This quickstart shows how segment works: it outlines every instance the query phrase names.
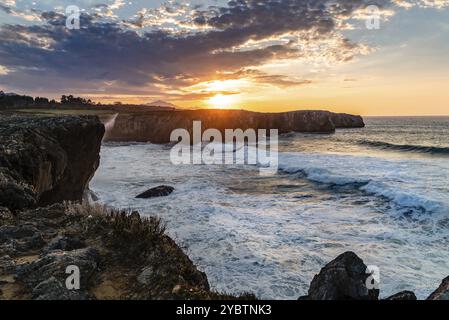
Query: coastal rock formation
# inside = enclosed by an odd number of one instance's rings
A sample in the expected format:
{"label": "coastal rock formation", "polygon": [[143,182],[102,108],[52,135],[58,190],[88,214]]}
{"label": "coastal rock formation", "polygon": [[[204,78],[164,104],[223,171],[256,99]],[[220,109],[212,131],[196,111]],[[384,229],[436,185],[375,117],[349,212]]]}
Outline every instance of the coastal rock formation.
{"label": "coastal rock formation", "polygon": [[[63,202],[50,205],[45,204],[67,200],[80,200],[87,183],[98,165],[100,143],[105,129],[95,117],[35,118],[11,117],[0,119],[0,299],[254,299],[254,295],[232,296],[216,293],[210,289],[206,275],[198,269],[177,244],[165,234],[165,227],[157,217],[143,218],[138,213],[112,209],[96,205]],[[299,299],[322,300],[340,300],[345,299],[378,300],[379,291],[366,288],[366,265],[354,252],[346,252],[327,264],[313,279],[307,296]],[[80,269],[81,290],[68,290],[65,283],[68,265],[77,265]],[[449,276],[428,299],[433,300],[449,300]],[[413,292],[403,291],[386,299],[391,300],[416,300]],[[295,117],[288,118],[292,123],[296,123]]]}
{"label": "coastal rock formation", "polygon": [[[233,299],[238,298],[211,292],[205,273],[200,272],[174,241],[165,234],[165,228],[158,218],[141,218],[138,213],[109,209],[102,206],[67,202],[48,205],[45,204],[70,200],[80,200],[88,182],[98,165],[100,144],[104,131],[103,125],[95,117],[27,118],[14,116],[0,119],[0,171],[1,175],[0,196],[0,299],[213,299]],[[77,266],[80,271],[80,290],[70,290],[66,287],[67,271],[68,266]]]}
{"label": "coastal rock formation", "polygon": [[330,115],[331,119],[334,124],[336,128],[360,128],[365,126],[364,122],[362,117],[357,115],[353,115],[342,113],[331,113]]}
{"label": "coastal rock formation", "polygon": [[40,117],[6,116],[2,115],[0,122],[0,206],[15,210],[60,202],[64,200],[80,201],[87,185],[99,165],[99,152],[104,131],[104,127],[97,117],[84,116],[80,117]]}
{"label": "coastal rock formation", "polygon": [[321,269],[320,273],[313,278],[307,296],[299,299],[316,300],[378,300],[379,291],[374,289],[370,291],[366,286],[366,281],[369,275],[366,273],[367,267],[362,260],[354,252],[345,252],[329,263],[325,267]]}
{"label": "coastal rock formation", "polygon": [[[210,291],[206,275],[199,271],[172,239],[165,235],[164,225],[156,218],[141,218],[138,214],[110,209],[97,205],[86,205],[68,203],[18,212],[13,220],[0,228],[0,295],[0,299],[169,299],[195,298],[200,299],[226,297]],[[66,288],[67,267],[73,265],[80,268],[80,290],[73,291]]]}
{"label": "coastal rock formation", "polygon": [[174,188],[170,186],[166,186],[162,185],[162,186],[155,187],[148,190],[142,193],[135,197],[138,198],[144,199],[156,197],[167,196],[171,194],[174,190]]}
{"label": "coastal rock formation", "polygon": [[168,111],[133,113],[120,113],[115,120],[115,126],[108,132],[107,141],[133,141],[159,143],[170,143],[170,135],[173,130],[181,128],[185,129],[192,133],[193,129],[193,121],[201,121],[203,131],[210,128],[218,129],[223,133],[225,129],[278,129],[280,134],[291,132],[318,133],[333,133],[336,128],[363,127],[364,123],[362,117],[343,114],[336,114],[326,111],[298,111],[279,113],[260,113],[241,110],[191,110],[187,111]]}
{"label": "coastal rock formation", "polygon": [[389,297],[385,298],[385,300],[399,300],[397,301],[406,300],[417,300],[417,298],[415,294],[413,292],[409,291],[402,291]]}
{"label": "coastal rock formation", "polygon": [[449,300],[449,276],[444,279],[443,280],[441,284],[427,299],[428,300]]}

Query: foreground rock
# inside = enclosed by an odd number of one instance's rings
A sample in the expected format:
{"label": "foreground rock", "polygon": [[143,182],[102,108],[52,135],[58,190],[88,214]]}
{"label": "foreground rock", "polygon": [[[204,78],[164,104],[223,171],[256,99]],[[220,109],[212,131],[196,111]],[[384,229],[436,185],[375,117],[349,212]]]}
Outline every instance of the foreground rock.
{"label": "foreground rock", "polygon": [[222,134],[225,129],[278,129],[280,133],[296,132],[313,133],[333,133],[336,128],[354,128],[364,127],[363,117],[344,114],[336,114],[326,111],[298,111],[279,113],[260,113],[241,110],[191,110],[187,111],[168,111],[133,113],[121,113],[115,120],[115,126],[108,132],[107,141],[139,141],[157,143],[170,143],[170,135],[173,130],[183,128],[192,133],[193,129],[193,121],[201,121],[203,131],[210,128],[218,129]]}
{"label": "foreground rock", "polygon": [[446,277],[442,282],[440,286],[426,299],[428,300],[449,300],[449,277]]}
{"label": "foreground rock", "polygon": [[17,210],[55,203],[65,200],[80,201],[89,181],[95,172],[99,164],[99,152],[104,131],[104,127],[96,117],[39,117],[9,116],[1,115],[0,120],[0,205],[13,210]]}
{"label": "foreground rock", "polygon": [[312,280],[307,296],[299,298],[310,300],[378,300],[379,290],[368,290],[365,283],[369,275],[366,273],[367,267],[359,257],[354,252],[345,252],[329,263]]}
{"label": "foreground rock", "polygon": [[409,291],[403,291],[386,298],[385,300],[390,300],[394,301],[399,300],[397,301],[408,300],[417,300],[417,298],[415,294],[413,292]]}
{"label": "foreground rock", "polygon": [[135,197],[137,198],[146,199],[156,197],[168,196],[169,195],[174,191],[174,188],[170,186],[166,186],[162,185],[162,186],[155,187],[148,190]]}
{"label": "foreground rock", "polygon": [[[18,213],[11,224],[0,226],[0,280],[0,291],[0,299],[187,299],[232,298],[232,297],[211,292],[206,275],[198,270],[192,262],[175,243],[165,233],[164,225],[156,218],[143,219],[139,214],[113,210],[98,206],[74,204],[56,204],[49,207],[26,210]],[[79,267],[81,286],[80,290],[67,290],[66,285],[66,268],[73,265]]]}

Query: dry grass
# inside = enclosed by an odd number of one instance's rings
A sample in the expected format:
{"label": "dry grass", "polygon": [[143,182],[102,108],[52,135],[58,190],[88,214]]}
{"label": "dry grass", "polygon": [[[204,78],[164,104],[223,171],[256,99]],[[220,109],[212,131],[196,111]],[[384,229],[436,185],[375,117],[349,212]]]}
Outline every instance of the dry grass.
{"label": "dry grass", "polygon": [[115,247],[125,249],[126,253],[131,256],[146,254],[153,247],[162,241],[165,236],[166,226],[159,217],[141,217],[138,212],[129,210],[122,210],[112,209],[100,204],[76,203],[66,203],[66,214],[83,216],[87,217],[88,224],[87,228],[92,232],[97,232],[102,233],[101,230],[105,230],[110,243]]}

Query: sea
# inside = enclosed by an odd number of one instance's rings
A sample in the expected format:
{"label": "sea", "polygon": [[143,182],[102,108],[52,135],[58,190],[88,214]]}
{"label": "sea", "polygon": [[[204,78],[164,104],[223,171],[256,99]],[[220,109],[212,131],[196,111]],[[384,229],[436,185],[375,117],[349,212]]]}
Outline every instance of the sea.
{"label": "sea", "polygon": [[[352,129],[340,129],[334,134],[312,134],[290,133],[279,136],[279,169],[277,174],[263,177],[257,165],[173,165],[170,160],[171,145],[159,145],[148,143],[106,143],[102,146],[100,166],[90,185],[102,204],[120,208],[137,210],[143,215],[160,217],[167,225],[167,232],[206,275],[213,290],[235,294],[252,291],[258,298],[290,300],[306,294],[313,276],[327,263],[345,251],[353,251],[368,265],[378,267],[380,275],[380,296],[385,297],[403,290],[413,290],[419,299],[425,299],[449,274],[449,117],[366,117],[366,128]],[[170,185],[176,189],[170,196],[150,199],[135,199],[137,194],[157,185]]]}

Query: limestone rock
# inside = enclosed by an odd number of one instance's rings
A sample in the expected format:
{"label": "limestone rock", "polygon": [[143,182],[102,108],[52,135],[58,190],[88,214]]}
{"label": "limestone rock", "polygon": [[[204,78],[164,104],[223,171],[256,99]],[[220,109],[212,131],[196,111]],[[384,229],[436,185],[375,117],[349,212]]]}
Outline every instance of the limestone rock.
{"label": "limestone rock", "polygon": [[378,290],[369,290],[366,286],[366,279],[370,276],[366,273],[367,267],[361,259],[353,252],[345,252],[329,263],[325,267],[321,269],[320,273],[313,278],[308,293],[307,297],[301,297],[301,299],[314,300],[378,300]]}
{"label": "limestone rock", "polygon": [[161,186],[155,187],[148,190],[135,197],[144,199],[156,197],[167,196],[171,194],[174,190],[174,188],[170,186],[166,186],[162,185]]}

